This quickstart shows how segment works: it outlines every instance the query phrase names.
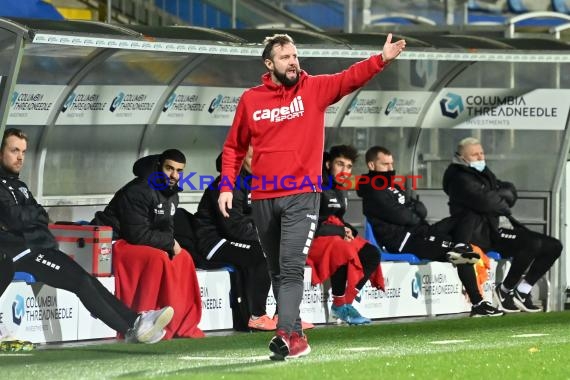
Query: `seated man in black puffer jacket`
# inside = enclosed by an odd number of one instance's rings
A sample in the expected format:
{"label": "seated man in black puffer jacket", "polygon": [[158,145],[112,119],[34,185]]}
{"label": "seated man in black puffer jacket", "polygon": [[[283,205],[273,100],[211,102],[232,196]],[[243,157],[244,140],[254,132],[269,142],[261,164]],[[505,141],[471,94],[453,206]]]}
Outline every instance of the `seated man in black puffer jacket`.
{"label": "seated man in black puffer jacket", "polygon": [[512,257],[511,268],[502,283],[498,283],[494,292],[494,298],[500,309],[506,312],[540,312],[542,308],[532,303],[531,290],[533,286],[550,268],[561,254],[562,244],[556,239],[527,229],[511,215],[511,210],[517,199],[516,189],[512,183],[500,181],[486,165],[484,152],[479,139],[469,137],[460,141],[454,161],[446,170],[443,180],[443,189],[449,197],[450,215],[459,221],[453,231],[454,238],[465,239],[485,250],[493,249],[499,251],[504,257]]}
{"label": "seated man in black puffer jacket", "polygon": [[459,243],[453,243],[451,238],[447,235],[454,220],[448,219],[430,226],[426,220],[427,210],[421,201],[411,198],[396,182],[393,157],[391,152],[384,147],[373,146],[366,153],[366,161],[370,171],[366,175],[370,179],[369,183],[361,184],[357,192],[359,196],[363,198],[363,212],[372,226],[376,240],[389,251],[395,253],[402,252],[411,253],[421,258],[443,262],[448,261],[457,265],[458,274],[472,304],[471,316],[477,317],[484,316],[499,316],[503,314],[483,299],[478,287],[474,265],[480,258],[470,247],[466,240],[455,240]]}
{"label": "seated man in black puffer jacket", "polygon": [[[232,207],[229,211],[230,217],[226,218],[222,215],[217,203],[219,195],[220,176],[205,190],[194,216],[197,240],[196,244],[198,254],[209,263],[228,263],[234,265],[243,273],[246,297],[250,314],[248,327],[257,330],[271,331],[276,329],[276,321],[268,316],[266,312],[266,302],[271,283],[265,257],[258,239],[252,216],[250,191],[251,187],[251,164],[252,152],[251,147],[244,159],[242,169],[233,190]],[[221,153],[216,160],[216,169],[221,171]]]}

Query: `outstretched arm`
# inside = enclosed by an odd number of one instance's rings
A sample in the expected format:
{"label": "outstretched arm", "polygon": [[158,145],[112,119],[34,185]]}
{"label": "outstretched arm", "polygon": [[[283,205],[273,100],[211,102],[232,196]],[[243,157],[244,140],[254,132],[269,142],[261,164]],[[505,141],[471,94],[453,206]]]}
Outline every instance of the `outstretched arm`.
{"label": "outstretched arm", "polygon": [[363,86],[386,66],[390,62],[397,58],[401,52],[405,49],[406,44],[405,40],[400,40],[396,42],[392,43],[392,33],[387,36],[382,52],[352,65],[344,71],[333,74],[318,75],[314,76],[313,82],[316,87],[314,91],[319,93],[319,105],[324,109],[330,105],[338,101],[344,96]]}
{"label": "outstretched arm", "polygon": [[400,54],[406,47],[406,42],[404,39],[396,41],[397,42],[392,43],[392,33],[389,33],[383,47],[382,54],[383,61],[387,63],[397,58]]}

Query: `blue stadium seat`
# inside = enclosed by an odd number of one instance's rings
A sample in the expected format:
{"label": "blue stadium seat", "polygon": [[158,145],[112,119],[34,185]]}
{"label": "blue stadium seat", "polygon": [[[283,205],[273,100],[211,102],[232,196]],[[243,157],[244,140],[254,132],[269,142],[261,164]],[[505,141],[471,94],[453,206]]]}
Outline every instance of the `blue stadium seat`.
{"label": "blue stadium seat", "polygon": [[498,261],[502,259],[502,257],[500,253],[495,251],[489,251],[485,254],[490,258],[494,260]]}
{"label": "blue stadium seat", "polygon": [[221,269],[225,269],[226,270],[230,273],[232,273],[236,271],[236,269],[233,265],[229,264],[224,264],[221,268]]}
{"label": "blue stadium seat", "polygon": [[419,264],[426,261],[419,259],[416,255],[409,253],[390,253],[385,251],[385,249],[378,244],[374,236],[372,227],[369,222],[365,218],[365,232],[364,230],[365,239],[369,241],[373,245],[379,249],[381,253],[381,261],[400,261],[407,262],[411,264]]}
{"label": "blue stadium seat", "polygon": [[29,284],[35,283],[36,281],[35,277],[31,274],[26,272],[15,272],[13,279],[13,281],[23,281]]}
{"label": "blue stadium seat", "polygon": [[553,11],[558,12],[569,14],[570,14],[570,0],[552,0],[552,5]]}

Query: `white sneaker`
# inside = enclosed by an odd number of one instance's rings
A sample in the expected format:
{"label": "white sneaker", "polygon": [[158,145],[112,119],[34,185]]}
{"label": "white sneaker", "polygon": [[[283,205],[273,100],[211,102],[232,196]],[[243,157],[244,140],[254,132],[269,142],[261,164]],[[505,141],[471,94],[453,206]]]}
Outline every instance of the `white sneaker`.
{"label": "white sneaker", "polygon": [[126,335],[126,341],[130,343],[138,342],[151,344],[160,341],[166,332],[164,328],[171,320],[174,314],[173,307],[168,306],[159,310],[147,311],[141,313],[135,322],[133,328],[128,331]]}
{"label": "white sneaker", "polygon": [[158,333],[146,342],[145,343],[149,344],[153,344],[158,342],[161,341],[166,334],[166,330],[164,329],[160,330],[162,331],[156,332]]}

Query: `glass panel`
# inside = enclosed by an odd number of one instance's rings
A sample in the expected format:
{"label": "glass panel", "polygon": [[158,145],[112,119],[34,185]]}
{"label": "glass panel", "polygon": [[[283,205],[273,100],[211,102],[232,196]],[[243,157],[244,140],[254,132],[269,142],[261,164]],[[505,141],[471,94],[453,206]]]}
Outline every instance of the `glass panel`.
{"label": "glass panel", "polygon": [[122,125],[100,125],[96,126],[56,126],[50,134],[48,143],[44,177],[44,195],[77,195],[100,194],[113,194],[126,183],[133,178],[132,166],[138,157],[138,148],[144,126]]}
{"label": "glass panel", "polygon": [[136,84],[144,85],[165,84],[169,82],[177,72],[181,69],[183,64],[189,60],[189,56],[180,54],[157,52],[131,51],[119,51],[100,64],[89,73],[82,82],[83,85],[90,84],[102,85],[106,84],[117,85],[131,85]]}
{"label": "glass panel", "polygon": [[[540,130],[541,126],[537,125],[536,130],[518,129],[422,129],[417,150],[417,174],[424,176],[425,180],[420,182],[420,187],[427,189],[442,189],[442,177],[453,156],[458,142],[465,137],[472,136],[481,139],[485,151],[487,164],[499,179],[513,182],[518,190],[535,191],[549,191],[553,182],[559,154],[564,137],[564,131],[554,130]],[[519,93],[532,89],[553,88],[569,88],[570,78],[566,72],[569,64],[520,63],[475,62],[458,75],[445,87],[452,88],[460,87],[481,89],[490,88],[512,88]],[[510,128],[518,128],[515,124]]]}
{"label": "glass panel", "polygon": [[442,129],[422,129],[418,146],[417,173],[426,179],[419,182],[419,187],[427,189],[442,189],[442,181],[444,172],[451,161],[458,142],[465,137],[473,136],[479,138],[482,142],[485,153],[487,164],[499,179],[514,183],[518,190],[537,191],[549,191],[552,184],[555,172],[560,145],[563,140],[563,131],[497,130],[464,130]]}
{"label": "glass panel", "polygon": [[18,79],[18,84],[66,84],[71,78],[80,68],[86,64],[87,57],[95,49],[82,47],[71,47],[44,45],[28,45],[25,49],[21,67]]}
{"label": "glass panel", "polygon": [[392,151],[394,160],[395,168],[398,174],[406,175],[411,173],[411,169],[413,154],[413,148],[417,136],[418,128],[381,127],[381,128],[330,128],[326,129],[326,147],[327,149],[334,145],[345,144],[353,145],[358,151],[359,155],[353,169],[353,174],[358,174],[367,173],[368,171],[364,157],[367,149],[378,144]]}
{"label": "glass panel", "polygon": [[260,57],[222,56],[210,56],[187,76],[181,85],[232,87],[246,88],[260,84],[260,77],[266,71]]}
{"label": "glass panel", "polygon": [[5,30],[0,29],[0,75],[4,76],[9,75],[12,68],[12,61],[15,57],[15,44],[17,36],[13,33]]}
{"label": "glass panel", "polygon": [[[156,154],[170,148],[177,148],[185,154],[187,162],[185,170],[185,177],[193,172],[197,173],[191,177],[190,181],[196,189],[203,191],[206,186],[200,186],[200,176],[218,176],[215,166],[215,161],[223,146],[229,127],[223,126],[195,126],[173,125],[162,125],[153,130],[145,140],[148,144],[145,148],[148,148],[150,154]],[[183,189],[187,192],[192,190],[189,186],[183,185]]]}

